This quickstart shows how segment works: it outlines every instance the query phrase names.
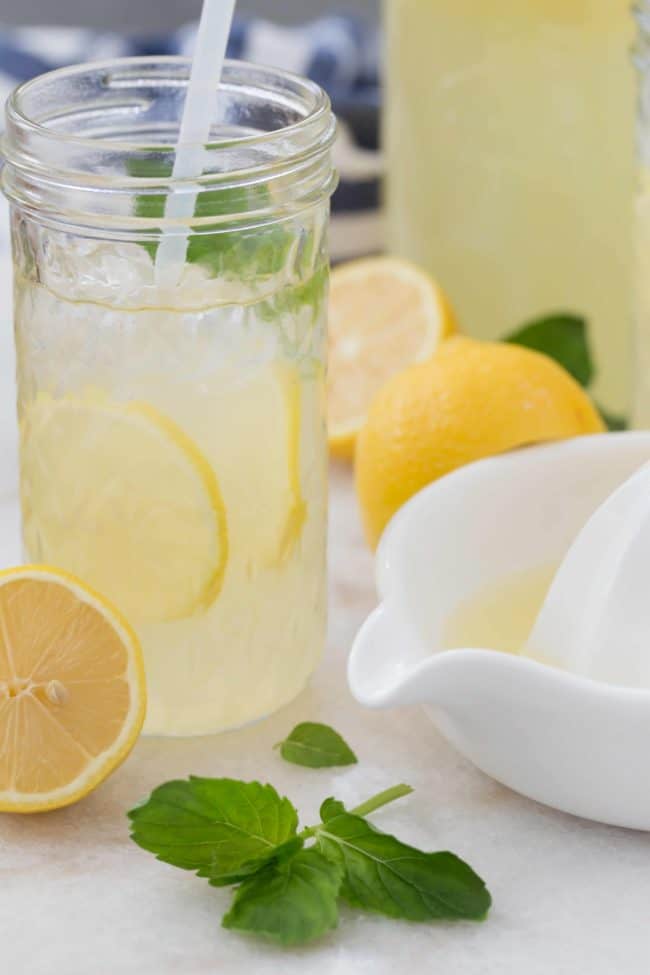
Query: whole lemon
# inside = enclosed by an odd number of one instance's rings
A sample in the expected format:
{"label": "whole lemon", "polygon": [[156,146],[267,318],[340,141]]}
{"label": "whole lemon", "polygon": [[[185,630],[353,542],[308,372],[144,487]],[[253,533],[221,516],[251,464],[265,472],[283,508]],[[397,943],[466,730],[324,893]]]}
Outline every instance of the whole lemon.
{"label": "whole lemon", "polygon": [[356,447],[356,485],[367,539],[374,548],[390,518],[410,497],[427,484],[465,464],[524,445],[604,431],[604,423],[585,392],[564,369],[546,355],[515,345],[480,341],[457,336],[444,342],[430,361],[408,368],[389,381],[374,399]]}

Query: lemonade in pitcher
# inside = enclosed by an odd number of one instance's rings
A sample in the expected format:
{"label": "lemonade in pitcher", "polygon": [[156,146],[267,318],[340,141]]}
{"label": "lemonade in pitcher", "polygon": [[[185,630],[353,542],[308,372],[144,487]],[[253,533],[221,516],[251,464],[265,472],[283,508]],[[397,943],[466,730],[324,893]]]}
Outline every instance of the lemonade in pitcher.
{"label": "lemonade in pitcher", "polygon": [[[10,107],[5,189],[12,203],[24,543],[28,559],[66,568],[110,599],[135,628],[143,644],[148,690],[147,731],[165,734],[196,734],[237,726],[275,710],[299,693],[316,665],[325,635],[326,462],[324,404],[328,197],[333,183],[329,154],[333,126],[326,99],[317,87],[283,74],[231,64],[226,69],[221,114],[189,227],[164,229],[165,197],[175,190],[169,177],[173,141],[158,121],[176,114],[188,63],[175,59],[160,63],[146,60],[57,71],[19,89]],[[61,112],[42,121],[41,161],[21,157],[21,119],[39,111],[39,86],[45,86]],[[161,276],[156,257],[161,231],[188,234],[185,260]],[[27,204],[25,183],[33,196],[41,194],[36,214]],[[50,182],[45,166],[54,157],[60,170]],[[87,89],[106,110],[99,119]]]}
{"label": "lemonade in pitcher", "polygon": [[387,39],[387,97],[385,127],[389,250],[423,264],[438,280],[450,297],[464,331],[481,338],[500,338],[524,323],[557,312],[573,312],[588,319],[597,364],[596,397],[601,404],[619,412],[629,404],[633,269],[633,205],[635,185],[635,80],[631,54],[635,27],[628,0],[385,0]]}

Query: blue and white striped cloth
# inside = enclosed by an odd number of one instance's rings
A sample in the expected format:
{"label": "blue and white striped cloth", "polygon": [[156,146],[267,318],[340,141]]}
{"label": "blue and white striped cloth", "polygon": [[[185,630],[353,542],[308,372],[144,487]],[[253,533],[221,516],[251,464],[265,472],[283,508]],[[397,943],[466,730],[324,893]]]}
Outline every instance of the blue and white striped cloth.
{"label": "blue and white striped cloth", "polygon": [[[381,243],[381,223],[379,211],[379,187],[381,161],[378,150],[378,127],[380,96],[378,30],[357,18],[345,15],[331,15],[296,27],[280,26],[258,18],[236,20],[229,41],[228,56],[281,67],[312,78],[328,91],[341,125],[336,154],[341,183],[333,201],[332,250],[334,258],[345,258],[380,249]],[[172,34],[141,37],[125,36],[118,33],[65,28],[0,28],[0,104],[18,83],[46,71],[77,62],[127,56],[155,54],[192,54],[196,35],[196,24],[188,24]]]}

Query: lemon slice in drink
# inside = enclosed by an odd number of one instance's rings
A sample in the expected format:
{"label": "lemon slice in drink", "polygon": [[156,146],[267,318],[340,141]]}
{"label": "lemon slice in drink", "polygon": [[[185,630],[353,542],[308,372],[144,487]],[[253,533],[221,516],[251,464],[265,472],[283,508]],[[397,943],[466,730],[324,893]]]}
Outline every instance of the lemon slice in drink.
{"label": "lemon slice in drink", "polygon": [[286,424],[286,484],[285,489],[286,503],[285,514],[279,523],[281,527],[278,533],[278,541],[269,561],[281,564],[288,558],[301,534],[307,511],[307,506],[302,491],[300,470],[301,458],[301,429],[302,421],[301,388],[298,374],[292,369],[284,369],[280,377],[280,382],[285,406]]}
{"label": "lemon slice in drink", "polygon": [[226,516],[217,477],[195,444],[176,424],[146,403],[119,404],[91,394],[83,398],[53,398],[42,393],[23,413],[21,425],[21,471],[24,540],[31,559],[60,565],[106,594],[133,623],[185,618],[208,607],[220,592],[228,551]]}
{"label": "lemon slice in drink", "polygon": [[145,711],[145,682],[141,651],[136,636],[104,599],[67,574],[46,566],[25,566],[0,573],[0,811],[35,812],[67,805],[87,794],[128,755],[141,729]]}
{"label": "lemon slice in drink", "polygon": [[199,423],[203,441],[211,443],[211,463],[217,473],[228,512],[228,527],[233,557],[251,575],[261,569],[281,568],[290,557],[301,535],[308,510],[301,480],[302,444],[311,442],[310,430],[303,431],[303,398],[305,393],[298,369],[289,362],[268,364],[247,375],[244,370],[224,369],[211,400],[211,416],[201,416],[198,406],[191,406],[192,422]]}
{"label": "lemon slice in drink", "polygon": [[375,395],[388,379],[406,367],[430,359],[444,338],[456,330],[455,320],[447,299],[437,284],[424,270],[405,260],[389,257],[374,257],[349,262],[334,269],[331,275],[329,321],[328,423],[330,451],[337,457],[353,455],[357,435],[364,424],[368,409]]}

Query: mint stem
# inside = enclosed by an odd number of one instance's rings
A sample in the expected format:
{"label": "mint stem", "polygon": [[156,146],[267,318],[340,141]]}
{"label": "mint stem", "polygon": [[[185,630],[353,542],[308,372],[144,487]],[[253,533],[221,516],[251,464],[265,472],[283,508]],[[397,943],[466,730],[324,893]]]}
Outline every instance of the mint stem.
{"label": "mint stem", "polygon": [[377,794],[349,811],[352,815],[365,816],[381,807],[413,792],[413,788],[406,784],[398,784]]}
{"label": "mint stem", "polygon": [[[385,790],[366,800],[362,803],[349,811],[350,815],[365,816],[374,811],[396,800],[413,792],[413,788],[405,784],[399,784]],[[321,827],[322,823],[314,826],[308,827],[301,831],[299,837],[303,839],[307,839],[315,835]]]}

